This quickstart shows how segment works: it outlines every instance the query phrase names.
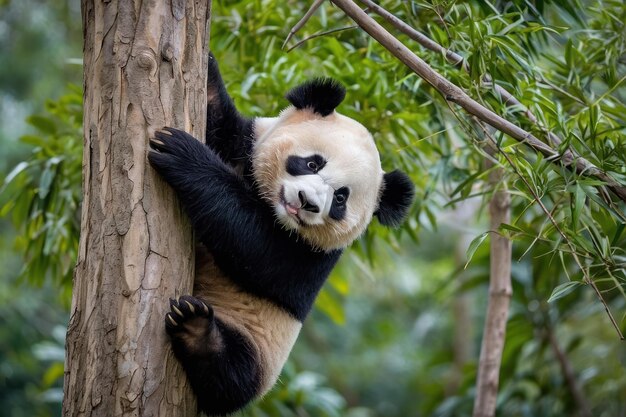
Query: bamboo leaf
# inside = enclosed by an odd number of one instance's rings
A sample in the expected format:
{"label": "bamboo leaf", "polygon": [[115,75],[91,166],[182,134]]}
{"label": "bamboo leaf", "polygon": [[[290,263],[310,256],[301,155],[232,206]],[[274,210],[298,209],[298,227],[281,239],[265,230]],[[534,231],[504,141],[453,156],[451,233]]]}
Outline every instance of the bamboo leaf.
{"label": "bamboo leaf", "polygon": [[44,116],[36,115],[31,115],[26,119],[29,124],[35,127],[43,133],[45,133],[53,135],[57,133],[57,126],[55,122],[50,118]]}
{"label": "bamboo leaf", "polygon": [[13,181],[15,177],[16,177],[23,171],[30,166],[27,162],[23,161],[23,162],[18,163],[13,169],[5,178],[4,183],[3,181],[3,186],[5,186]]}
{"label": "bamboo leaf", "polygon": [[586,195],[582,188],[577,183],[576,188],[574,195],[574,204],[572,212],[572,227],[575,231],[579,222],[581,213],[585,205]]}
{"label": "bamboo leaf", "polygon": [[551,295],[548,300],[549,303],[561,298],[567,295],[579,287],[583,285],[583,284],[577,281],[572,281],[560,285],[555,287]]}
{"label": "bamboo leaf", "polygon": [[466,269],[471,260],[474,254],[478,248],[483,242],[487,237],[489,234],[489,232],[485,232],[480,235],[474,239],[472,241],[469,245],[466,254],[467,261],[464,267]]}

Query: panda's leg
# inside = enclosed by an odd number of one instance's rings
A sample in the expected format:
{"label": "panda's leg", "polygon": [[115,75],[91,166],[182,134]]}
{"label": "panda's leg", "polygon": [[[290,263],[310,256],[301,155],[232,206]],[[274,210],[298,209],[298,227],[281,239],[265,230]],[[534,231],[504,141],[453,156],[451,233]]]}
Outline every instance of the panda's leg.
{"label": "panda's leg", "polygon": [[259,394],[261,375],[258,355],[246,338],[237,331],[228,327],[214,316],[212,308],[200,299],[190,296],[184,296],[176,300],[170,300],[171,311],[166,315],[166,329],[172,340],[173,351],[185,370],[191,385],[197,397],[199,409],[210,416],[227,415],[242,408]]}

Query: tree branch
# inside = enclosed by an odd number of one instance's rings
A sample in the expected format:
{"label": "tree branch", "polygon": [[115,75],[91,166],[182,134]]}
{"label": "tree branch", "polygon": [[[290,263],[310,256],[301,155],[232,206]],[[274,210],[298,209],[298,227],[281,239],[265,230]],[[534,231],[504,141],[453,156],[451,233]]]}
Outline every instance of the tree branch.
{"label": "tree branch", "polygon": [[[371,10],[383,18],[393,26],[428,50],[441,54],[454,66],[463,70],[469,74],[471,68],[464,57],[451,50],[445,48],[434,41],[382,7],[370,0],[358,0],[367,7],[366,10]],[[527,119],[546,135],[549,144],[553,146],[558,147],[562,142],[561,138],[542,125],[532,111],[524,105],[514,96],[509,91],[497,84],[495,84],[489,75],[485,74],[482,78],[482,82],[488,86],[492,86],[499,97],[505,105],[510,107],[515,106],[523,109]],[[598,187],[601,192],[601,196],[609,205],[612,201],[608,195],[608,191],[603,187]],[[564,94],[569,94],[556,86],[550,85],[550,87]],[[573,149],[569,149],[575,158],[581,158]]]}
{"label": "tree branch", "polygon": [[449,49],[444,48],[428,37],[407,24],[399,18],[388,11],[371,0],[358,0],[362,3],[367,6],[367,8],[385,19],[396,28],[424,47],[434,52],[441,53],[450,63],[456,67],[461,68],[469,72],[469,66],[462,56]]}
{"label": "tree branch", "polygon": [[[468,73],[470,72],[470,66],[464,57],[451,50],[445,48],[414,28],[409,25],[382,7],[378,5],[371,0],[358,0],[371,10],[386,20],[395,27],[425,48],[431,51],[442,54],[452,65],[463,70]],[[557,146],[562,142],[560,138],[540,125],[535,115],[515,97],[508,91],[499,85],[494,83],[489,75],[484,75],[482,81],[488,85],[492,85],[503,102],[508,106],[518,106],[523,109],[527,117],[532,123],[536,125],[547,135],[550,142]]]}
{"label": "tree branch", "polygon": [[295,35],[299,29],[303,27],[310,18],[317,10],[325,0],[315,0],[315,1],[304,16],[303,16],[301,20],[296,23],[289,33],[282,45],[280,49],[284,49],[289,40]]}
{"label": "tree branch", "polygon": [[626,202],[626,188],[606,173],[582,157],[577,157],[568,149],[561,154],[551,147],[540,140],[532,134],[496,114],[471,98],[460,88],[446,79],[438,73],[386,30],[351,0],[330,0],[340,8],[364,30],[406,65],[443,95],[446,100],[457,104],[471,114],[498,130],[508,135],[519,142],[524,143],[543,155],[549,160],[555,163],[559,161],[565,166],[574,170],[579,174],[594,177],[604,182],[622,201]]}
{"label": "tree branch", "polygon": [[[360,27],[357,25],[350,25],[352,26],[343,27],[330,30],[322,32],[319,32],[302,39],[292,46],[286,50],[287,53],[299,47],[299,46],[312,39],[343,31],[348,30],[354,29]],[[288,38],[287,40],[284,42],[287,42]]]}

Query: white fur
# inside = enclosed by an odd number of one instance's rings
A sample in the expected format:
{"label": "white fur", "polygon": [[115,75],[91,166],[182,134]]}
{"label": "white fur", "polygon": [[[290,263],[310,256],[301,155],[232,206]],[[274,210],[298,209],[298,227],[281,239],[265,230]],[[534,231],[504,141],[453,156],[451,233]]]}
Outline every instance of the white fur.
{"label": "white fur", "polygon": [[[324,117],[308,109],[299,110],[291,106],[285,110],[276,118],[260,118],[255,120],[255,142],[253,150],[253,170],[255,178],[264,196],[274,208],[278,219],[286,228],[294,230],[314,246],[327,250],[345,247],[360,235],[366,228],[378,203],[383,174],[378,153],[371,135],[361,124],[336,112]],[[319,154],[327,160],[326,166],[316,175],[291,176],[286,170],[286,160],[291,155],[305,157]],[[342,187],[350,188],[346,217],[339,222],[328,217],[334,191]],[[321,209],[318,214],[299,209],[297,215],[291,212],[300,207],[298,192],[303,190]],[[284,189],[285,201],[281,201],[280,193]]]}

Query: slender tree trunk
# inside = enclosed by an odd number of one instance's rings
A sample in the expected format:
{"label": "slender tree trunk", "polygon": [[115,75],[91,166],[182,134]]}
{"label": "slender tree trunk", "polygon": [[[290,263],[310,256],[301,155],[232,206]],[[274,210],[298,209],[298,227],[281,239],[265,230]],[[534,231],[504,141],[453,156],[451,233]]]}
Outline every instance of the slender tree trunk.
{"label": "slender tree trunk", "polygon": [[[512,295],[511,276],[511,262],[512,248],[511,241],[496,232],[501,224],[510,222],[510,196],[506,190],[498,189],[494,194],[489,204],[491,237],[490,238],[490,278],[488,303],[481,348],[476,386],[477,390],[473,413],[473,417],[495,417],[496,402],[498,390],[500,367],[504,345],[509,306]],[[493,187],[498,187],[502,180],[503,169],[497,168],[490,173],[489,180]]]}
{"label": "slender tree trunk", "polygon": [[65,416],[196,416],[196,406],[185,376],[171,352],[163,321],[170,296],[191,292],[193,279],[193,241],[191,229],[171,191],[148,166],[146,156],[149,136],[157,129],[166,125],[182,128],[204,138],[206,114],[206,78],[210,1],[165,0],[161,1],[119,0],[104,1],[82,0],[84,32],[84,110],[83,199],[80,247],[75,274],[71,316],[67,338],[63,412]]}

